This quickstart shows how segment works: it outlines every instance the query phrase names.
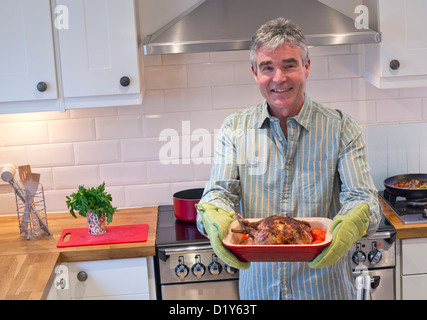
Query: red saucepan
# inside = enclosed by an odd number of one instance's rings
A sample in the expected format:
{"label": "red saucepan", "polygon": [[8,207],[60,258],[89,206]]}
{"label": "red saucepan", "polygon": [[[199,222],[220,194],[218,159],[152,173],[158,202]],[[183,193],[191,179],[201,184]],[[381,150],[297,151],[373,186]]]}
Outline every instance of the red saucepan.
{"label": "red saucepan", "polygon": [[404,197],[409,201],[420,201],[427,198],[427,189],[414,189],[399,187],[391,186],[394,184],[405,182],[412,180],[417,180],[421,182],[427,182],[427,174],[416,173],[418,174],[406,174],[393,176],[388,178],[384,180],[384,185],[387,191],[394,195]]}
{"label": "red saucepan", "polygon": [[183,190],[175,193],[173,196],[174,213],[176,218],[181,221],[188,222],[195,222],[196,220],[197,212],[195,206],[200,200],[202,196],[204,189],[202,188]]}

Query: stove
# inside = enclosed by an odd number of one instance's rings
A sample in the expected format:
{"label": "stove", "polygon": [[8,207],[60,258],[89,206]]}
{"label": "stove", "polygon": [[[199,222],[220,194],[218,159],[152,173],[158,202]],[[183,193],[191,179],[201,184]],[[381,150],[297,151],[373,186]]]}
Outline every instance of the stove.
{"label": "stove", "polygon": [[[358,276],[368,274],[370,285],[369,290],[370,294],[363,299],[384,300],[395,300],[395,283],[396,245],[395,241],[396,235],[396,230],[387,218],[383,215],[377,230],[375,233],[362,237],[354,244],[349,253],[349,258],[351,261],[355,283]],[[356,297],[359,295],[356,289]]]}
{"label": "stove", "polygon": [[159,206],[158,225],[156,244],[156,256],[154,260],[155,270],[156,291],[158,300],[192,300],[196,299],[207,300],[232,300],[239,299],[238,290],[238,281],[239,275],[238,270],[225,264],[214,252],[208,239],[199,232],[195,222],[183,222],[176,219],[173,210],[173,206]]}
{"label": "stove", "polygon": [[[173,206],[159,206],[158,225],[156,244],[156,255],[154,260],[157,300],[192,300],[196,299],[209,300],[232,300],[239,299],[238,290],[239,271],[222,262],[215,254],[208,239],[199,232],[195,223],[179,221],[174,217]],[[369,269],[373,279],[372,286],[373,295],[382,299],[394,299],[395,240],[396,231],[392,224],[383,216],[378,229],[374,234],[360,239],[349,252],[349,257],[352,261],[354,268],[364,265]]]}
{"label": "stove", "polygon": [[427,202],[420,202],[408,201],[406,198],[398,196],[392,194],[386,190],[378,192],[379,194],[386,202],[393,211],[400,219],[404,224],[410,224],[427,223]]}

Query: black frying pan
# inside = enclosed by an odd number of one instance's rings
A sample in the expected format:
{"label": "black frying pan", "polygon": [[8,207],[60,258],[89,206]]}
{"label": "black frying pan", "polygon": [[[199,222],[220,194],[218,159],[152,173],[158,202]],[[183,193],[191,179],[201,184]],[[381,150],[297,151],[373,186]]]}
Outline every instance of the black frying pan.
{"label": "black frying pan", "polygon": [[390,177],[384,180],[384,185],[387,191],[394,195],[404,197],[409,201],[419,201],[427,198],[427,189],[411,189],[400,187],[396,187],[390,186],[393,184],[410,181],[411,180],[418,180],[421,182],[427,182],[427,174],[404,174],[402,175],[398,175]]}

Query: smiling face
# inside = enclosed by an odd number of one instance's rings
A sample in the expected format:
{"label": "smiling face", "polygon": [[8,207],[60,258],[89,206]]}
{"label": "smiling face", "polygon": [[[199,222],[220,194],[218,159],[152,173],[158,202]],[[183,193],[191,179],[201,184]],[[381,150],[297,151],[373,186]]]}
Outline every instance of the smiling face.
{"label": "smiling face", "polygon": [[261,93],[266,100],[271,114],[281,119],[285,119],[297,115],[301,108],[304,102],[304,95],[306,84],[306,80],[309,74],[310,68],[310,60],[303,66],[300,48],[287,43],[273,50],[263,47],[258,48],[255,52],[256,60],[257,70],[252,69],[255,80],[259,87]]}

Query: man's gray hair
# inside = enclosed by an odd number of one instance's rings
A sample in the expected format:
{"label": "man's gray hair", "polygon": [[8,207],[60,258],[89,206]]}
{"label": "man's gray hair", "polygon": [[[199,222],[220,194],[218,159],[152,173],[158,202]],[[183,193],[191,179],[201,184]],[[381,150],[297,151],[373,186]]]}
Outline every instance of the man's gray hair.
{"label": "man's gray hair", "polygon": [[251,63],[255,71],[257,71],[255,52],[259,47],[265,47],[273,50],[286,43],[291,44],[301,49],[301,56],[303,65],[307,64],[309,57],[307,44],[304,35],[298,26],[293,22],[282,17],[280,17],[267,22],[260,27],[253,36],[250,51],[250,57]]}

